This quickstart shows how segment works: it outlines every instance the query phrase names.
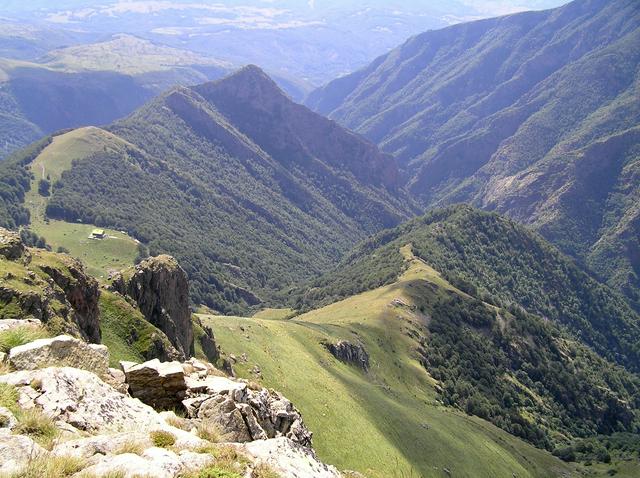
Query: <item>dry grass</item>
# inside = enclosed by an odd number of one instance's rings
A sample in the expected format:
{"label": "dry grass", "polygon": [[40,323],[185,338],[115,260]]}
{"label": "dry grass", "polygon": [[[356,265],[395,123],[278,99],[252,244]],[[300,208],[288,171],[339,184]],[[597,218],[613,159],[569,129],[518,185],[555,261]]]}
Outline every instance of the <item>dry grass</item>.
{"label": "dry grass", "polygon": [[131,454],[142,455],[145,449],[144,443],[134,440],[130,440],[123,443],[120,448],[113,452],[116,455],[131,453]]}
{"label": "dry grass", "polygon": [[208,441],[212,443],[218,443],[224,440],[224,435],[220,428],[218,424],[212,421],[207,421],[205,420],[198,424],[197,429],[197,436],[202,439]]}
{"label": "dry grass", "polygon": [[85,465],[84,461],[78,457],[60,456],[41,456],[34,458],[27,464],[23,470],[17,473],[10,475],[10,478],[65,478],[73,475],[79,472]]}
{"label": "dry grass", "polygon": [[16,415],[18,424],[14,430],[15,433],[21,434],[29,436],[40,445],[47,449],[51,449],[59,435],[60,431],[56,426],[53,420],[39,409],[20,410]]}
{"label": "dry grass", "polygon": [[251,478],[281,478],[280,474],[275,471],[271,466],[265,463],[260,463],[254,467],[251,473]]}
{"label": "dry grass", "polygon": [[170,415],[165,418],[165,422],[171,426],[186,431],[190,431],[192,427],[191,423],[186,419],[174,414],[175,415]]}

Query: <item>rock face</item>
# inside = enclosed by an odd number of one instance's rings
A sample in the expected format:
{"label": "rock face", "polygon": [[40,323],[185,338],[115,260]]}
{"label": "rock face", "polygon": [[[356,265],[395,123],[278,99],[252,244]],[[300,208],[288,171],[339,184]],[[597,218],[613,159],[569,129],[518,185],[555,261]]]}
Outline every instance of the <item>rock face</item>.
{"label": "rock face", "polygon": [[362,344],[354,344],[344,340],[342,340],[335,343],[324,342],[323,344],[332,355],[342,362],[354,365],[365,371],[367,371],[369,367],[369,355]]}
{"label": "rock face", "polygon": [[179,407],[186,394],[187,386],[182,365],[178,362],[160,362],[158,358],[144,363],[138,364],[127,362],[121,362],[121,368],[125,375],[131,396],[138,398],[145,403],[156,408],[167,409]]}
{"label": "rock face", "polygon": [[194,337],[189,306],[189,287],[186,273],[172,256],[160,255],[141,262],[131,271],[125,271],[114,278],[112,284],[112,289],[132,299],[147,320],[165,333],[171,342],[181,354],[183,358],[194,354]]}
{"label": "rock face", "polygon": [[64,254],[57,254],[40,249],[26,248],[16,233],[0,228],[0,260],[7,260],[16,263],[11,271],[0,276],[0,319],[20,320],[25,319],[39,320],[49,328],[60,333],[66,333],[81,337],[90,342],[100,343],[99,311],[98,307],[99,289],[97,281],[86,274],[80,262]]}
{"label": "rock face", "polygon": [[9,353],[9,363],[15,370],[32,370],[54,366],[66,366],[91,371],[103,377],[108,374],[109,355],[107,346],[87,343],[69,336],[59,336],[54,338],[37,340],[11,349]]}
{"label": "rock face", "polygon": [[22,257],[26,249],[18,233],[0,227],[0,256],[4,256],[7,260],[16,260]]}
{"label": "rock face", "polygon": [[261,388],[257,390],[250,389],[245,381],[218,376],[208,376],[203,379],[187,379],[188,397],[183,403],[189,417],[196,419],[215,422],[220,428],[226,440],[237,442],[245,442],[280,437],[285,437],[303,446],[312,447],[312,434],[304,425],[301,415],[291,402],[278,392]]}

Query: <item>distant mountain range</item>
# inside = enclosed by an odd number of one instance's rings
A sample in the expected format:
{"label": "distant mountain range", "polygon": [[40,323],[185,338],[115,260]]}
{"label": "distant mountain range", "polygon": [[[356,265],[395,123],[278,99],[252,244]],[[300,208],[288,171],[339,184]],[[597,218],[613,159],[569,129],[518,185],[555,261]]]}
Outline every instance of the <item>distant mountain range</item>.
{"label": "distant mountain range", "polygon": [[[0,57],[0,159],[47,134],[63,129],[90,125],[97,126],[104,125],[127,115],[150,99],[174,86],[189,86],[220,78],[233,70],[232,64],[185,50],[161,45],[129,35],[116,35],[109,40],[72,46],[46,51],[34,61]],[[293,97],[300,100],[308,93],[301,82],[276,76],[276,81]],[[0,38],[0,46],[6,44]]]}
{"label": "distant mountain range", "polygon": [[336,80],[311,94],[305,104],[368,137],[397,158],[407,190],[425,207],[462,202],[505,213],[533,227],[627,295],[634,304],[640,305],[640,150],[640,4],[633,0],[580,0],[553,10],[523,13],[458,25],[418,35],[359,71]]}

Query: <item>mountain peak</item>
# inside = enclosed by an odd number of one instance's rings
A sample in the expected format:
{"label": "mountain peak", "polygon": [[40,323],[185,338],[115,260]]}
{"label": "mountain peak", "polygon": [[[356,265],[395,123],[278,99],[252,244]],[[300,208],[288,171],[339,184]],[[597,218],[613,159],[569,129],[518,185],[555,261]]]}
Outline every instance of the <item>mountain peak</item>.
{"label": "mountain peak", "polygon": [[198,93],[206,97],[217,92],[239,99],[251,102],[254,106],[271,102],[275,100],[289,99],[288,97],[268,75],[258,66],[250,64],[217,81],[212,82],[201,85],[194,88]]}

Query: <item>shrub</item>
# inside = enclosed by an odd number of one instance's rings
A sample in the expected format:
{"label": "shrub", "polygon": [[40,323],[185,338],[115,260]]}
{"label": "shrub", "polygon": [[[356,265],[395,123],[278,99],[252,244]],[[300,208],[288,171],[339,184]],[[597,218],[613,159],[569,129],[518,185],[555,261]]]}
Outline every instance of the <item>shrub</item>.
{"label": "shrub", "polygon": [[22,410],[17,413],[18,424],[15,429],[16,433],[30,436],[38,443],[45,448],[50,449],[59,434],[59,430],[52,419],[40,410],[35,409]]}
{"label": "shrub", "polygon": [[8,353],[12,348],[21,345],[31,342],[35,340],[47,337],[49,335],[41,328],[30,326],[22,326],[0,332],[0,352]]}
{"label": "shrub", "polygon": [[176,436],[172,433],[167,431],[160,430],[150,432],[150,438],[155,447],[167,448],[175,444],[176,440]]}

